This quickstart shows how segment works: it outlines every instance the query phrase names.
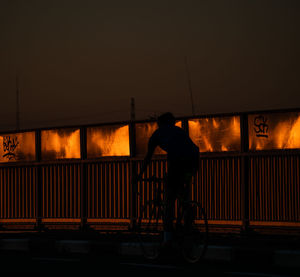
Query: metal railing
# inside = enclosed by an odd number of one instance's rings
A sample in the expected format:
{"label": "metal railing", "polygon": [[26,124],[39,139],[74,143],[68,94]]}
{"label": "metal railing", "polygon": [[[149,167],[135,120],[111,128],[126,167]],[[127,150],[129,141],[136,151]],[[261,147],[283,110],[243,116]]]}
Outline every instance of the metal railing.
{"label": "metal railing", "polygon": [[[36,130],[36,149],[37,161],[31,162],[0,164],[0,225],[19,223],[37,225],[50,224],[59,224],[58,229],[62,223],[83,225],[107,222],[117,225],[136,218],[139,204],[136,194],[139,189],[143,189],[148,200],[152,197],[146,184],[140,184],[138,188],[132,181],[141,168],[142,157],[135,157],[134,123],[130,122],[130,139],[131,157],[113,157],[88,160],[86,152],[86,127],[80,127],[81,137],[81,159],[53,161],[42,161],[40,151],[40,130]],[[285,227],[293,226],[300,229],[300,175],[299,171],[300,155],[299,149],[266,151],[248,151],[248,129],[247,114],[240,114],[241,134],[241,150],[237,152],[200,153],[200,160],[199,169],[194,179],[192,190],[194,199],[201,202],[207,213],[209,224],[231,224],[246,229],[256,225],[265,226],[271,225]],[[145,174],[146,178],[153,175],[160,177],[167,171],[166,156],[155,156]],[[187,128],[187,118],[183,118],[183,128]]]}

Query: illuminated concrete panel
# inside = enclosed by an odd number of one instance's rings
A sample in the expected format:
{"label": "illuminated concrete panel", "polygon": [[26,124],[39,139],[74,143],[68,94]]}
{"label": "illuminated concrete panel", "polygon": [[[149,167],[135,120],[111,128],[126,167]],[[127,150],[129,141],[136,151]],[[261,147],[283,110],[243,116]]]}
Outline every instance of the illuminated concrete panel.
{"label": "illuminated concrete panel", "polygon": [[31,161],[35,160],[36,155],[35,144],[35,132],[23,132],[25,133],[5,134],[0,135],[0,162],[6,162],[27,161]]}
{"label": "illuminated concrete panel", "polygon": [[239,151],[241,147],[240,122],[240,118],[237,116],[232,116],[230,117],[219,117],[203,118],[193,119],[188,121],[189,130],[189,134],[194,143],[199,147],[199,152],[212,152],[235,151]]}
{"label": "illuminated concrete panel", "polygon": [[257,114],[249,115],[248,118],[249,144],[249,150],[261,150],[284,149],[289,149],[300,148],[300,112],[289,112],[290,113]]}
{"label": "illuminated concrete panel", "polygon": [[129,125],[123,126],[107,126],[93,127],[87,128],[87,158],[94,158],[108,156],[130,156],[129,129]]}
{"label": "illuminated concrete panel", "polygon": [[41,155],[43,160],[69,159],[74,159],[80,158],[80,129],[69,128],[65,129],[45,130],[41,131]]}

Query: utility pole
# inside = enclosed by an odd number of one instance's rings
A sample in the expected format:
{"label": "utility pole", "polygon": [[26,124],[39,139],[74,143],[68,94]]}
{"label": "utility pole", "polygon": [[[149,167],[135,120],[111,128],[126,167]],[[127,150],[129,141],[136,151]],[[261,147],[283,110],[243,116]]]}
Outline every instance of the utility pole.
{"label": "utility pole", "polygon": [[16,79],[16,130],[19,130],[20,128],[20,98],[19,100],[20,96],[19,85],[19,79],[17,74]]}
{"label": "utility pole", "polygon": [[195,115],[194,106],[193,96],[191,82],[190,74],[188,66],[187,57],[185,57],[185,63],[187,76],[188,82],[188,88],[190,93],[191,105],[192,109],[192,113],[193,117]]}
{"label": "utility pole", "polygon": [[[137,180],[137,163],[134,159],[130,159],[129,164],[130,162],[130,177],[131,183],[130,181],[131,186],[129,186],[130,188],[130,192],[132,196],[131,199],[131,204],[132,208],[130,212],[130,227],[135,229],[138,208],[137,207],[138,200],[137,202],[138,194],[137,196],[138,189],[138,185],[136,181],[134,180]],[[130,156],[135,158],[136,154],[136,142],[135,121],[135,100],[132,96],[130,106],[130,117],[129,130]]]}

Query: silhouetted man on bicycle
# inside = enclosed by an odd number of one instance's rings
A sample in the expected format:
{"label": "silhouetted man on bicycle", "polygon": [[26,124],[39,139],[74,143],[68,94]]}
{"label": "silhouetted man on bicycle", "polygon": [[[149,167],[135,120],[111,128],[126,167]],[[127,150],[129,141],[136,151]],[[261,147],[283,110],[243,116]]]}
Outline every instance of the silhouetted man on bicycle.
{"label": "silhouetted man on bicycle", "polygon": [[175,118],[170,112],[160,115],[157,120],[158,128],[151,136],[148,143],[148,151],[145,158],[143,168],[139,176],[141,176],[149,163],[156,147],[159,146],[167,152],[168,170],[167,180],[165,189],[166,205],[164,224],[164,241],[167,243],[172,241],[175,200],[180,197],[187,201],[189,200],[192,177],[195,173],[198,167],[199,159],[199,149],[192,141],[186,132],[182,129],[176,126],[175,125]]}

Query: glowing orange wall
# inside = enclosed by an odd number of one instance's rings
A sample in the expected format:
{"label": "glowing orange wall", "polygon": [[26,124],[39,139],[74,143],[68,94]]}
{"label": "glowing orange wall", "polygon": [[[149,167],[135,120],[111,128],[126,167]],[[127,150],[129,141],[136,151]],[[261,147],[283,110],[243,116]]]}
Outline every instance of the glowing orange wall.
{"label": "glowing orange wall", "polygon": [[249,150],[260,150],[283,149],[287,149],[300,148],[300,113],[275,113],[271,114],[259,114],[249,115],[248,119],[249,133]]}
{"label": "glowing orange wall", "polygon": [[94,158],[106,156],[130,156],[129,131],[129,124],[124,126],[111,126],[91,127],[87,129],[87,158]]}
{"label": "glowing orange wall", "polygon": [[240,151],[240,118],[237,116],[233,116],[231,117],[223,117],[207,118],[193,119],[188,121],[189,130],[189,134],[194,143],[199,147],[200,152],[210,152],[233,151]]}
{"label": "glowing orange wall", "polygon": [[0,162],[7,162],[24,161],[28,161],[35,160],[36,151],[35,150],[35,132],[23,132],[25,133],[6,134],[0,135]]}
{"label": "glowing orange wall", "polygon": [[43,130],[41,133],[41,151],[42,159],[50,160],[51,159],[63,159],[80,158],[80,129],[57,129],[55,130]]}

